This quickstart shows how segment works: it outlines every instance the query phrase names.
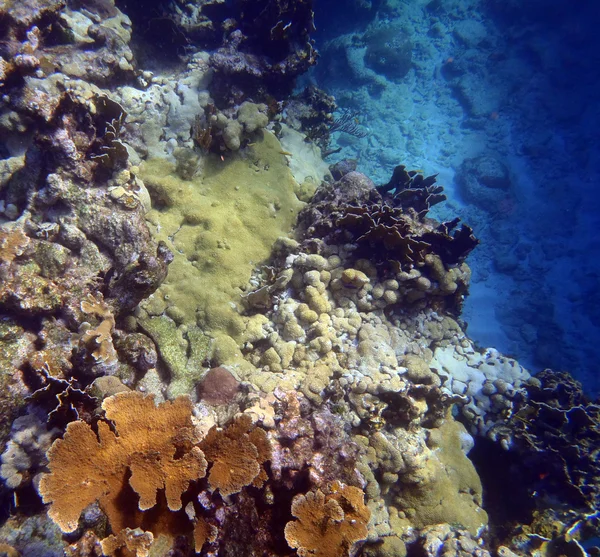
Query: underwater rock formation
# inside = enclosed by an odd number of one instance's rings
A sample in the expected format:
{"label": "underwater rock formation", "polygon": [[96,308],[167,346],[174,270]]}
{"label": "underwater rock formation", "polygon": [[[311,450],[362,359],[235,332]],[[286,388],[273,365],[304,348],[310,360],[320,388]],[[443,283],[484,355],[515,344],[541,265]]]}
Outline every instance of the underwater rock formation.
{"label": "underwater rock formation", "polygon": [[236,7],[236,27],[228,33],[223,45],[211,55],[210,64],[215,73],[209,89],[219,108],[238,104],[250,98],[256,102],[264,102],[270,97],[281,100],[292,92],[296,78],[316,63],[317,57],[310,35],[314,30],[312,0],[299,0],[295,2],[276,0],[239,0],[234,3]]}
{"label": "underwater rock formation", "polygon": [[373,27],[366,31],[363,39],[367,45],[364,59],[366,66],[392,80],[404,78],[411,67],[413,45],[408,33],[394,25],[389,26]]}
{"label": "underwater rock formation", "polygon": [[457,172],[456,180],[460,187],[461,193],[465,200],[476,205],[489,213],[496,214],[506,212],[510,203],[514,202],[510,177],[506,166],[498,159],[489,155],[482,155],[475,158],[464,160]]}

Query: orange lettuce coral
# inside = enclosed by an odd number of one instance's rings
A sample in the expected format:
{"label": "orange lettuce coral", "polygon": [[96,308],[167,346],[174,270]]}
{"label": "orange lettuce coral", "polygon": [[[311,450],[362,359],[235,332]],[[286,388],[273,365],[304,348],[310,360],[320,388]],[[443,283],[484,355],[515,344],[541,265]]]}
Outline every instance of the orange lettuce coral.
{"label": "orange lettuce coral", "polygon": [[195,523],[193,536],[196,553],[199,553],[201,549],[206,542],[214,542],[217,538],[217,528],[213,525],[210,524],[202,518],[198,518]]}
{"label": "orange lettuce coral", "polygon": [[367,525],[370,518],[370,511],[364,503],[364,493],[360,489],[334,481],[325,495],[320,489],[305,494],[296,496],[292,503],[292,515],[299,520],[288,522],[285,528],[285,537],[290,547],[295,548],[300,557],[341,557],[349,555],[353,545],[367,537]]}
{"label": "orange lettuce coral", "polygon": [[156,505],[158,489],[164,489],[169,510],[176,511],[182,508],[181,496],[191,482],[205,476],[207,463],[201,450],[195,446],[197,440],[191,418],[192,404],[189,398],[183,397],[155,406],[154,397],[134,392],[125,392],[106,399],[102,405],[108,419],[114,423],[116,434],[106,422],[98,422],[98,435],[84,422],[73,422],[68,425],[63,439],[57,440],[48,452],[50,473],[44,476],[40,483],[40,493],[45,503],[50,503],[49,515],[64,532],[73,532],[77,527],[80,514],[90,504],[97,501],[107,516],[114,532],[118,532],[126,526],[118,499],[126,484],[129,474],[129,484],[139,496],[139,510],[146,510]]}
{"label": "orange lettuce coral", "polygon": [[81,301],[80,308],[86,314],[95,315],[102,319],[101,323],[95,328],[90,328],[86,330],[81,337],[81,342],[90,349],[92,355],[96,362],[109,364],[117,362],[117,357],[112,340],[112,333],[115,327],[115,319],[107,305],[101,299],[98,300],[88,293],[88,299]]}
{"label": "orange lettuce coral", "polygon": [[118,550],[125,548],[131,552],[135,552],[135,557],[148,557],[151,546],[154,540],[152,533],[143,531],[139,529],[133,529],[127,528],[118,532],[118,535],[112,535],[101,541],[102,553],[107,556],[114,556]]}
{"label": "orange lettuce coral", "polygon": [[222,495],[226,496],[239,492],[242,488],[251,484],[260,488],[268,477],[262,465],[271,458],[271,449],[265,431],[254,427],[250,417],[244,414],[223,430],[218,430],[215,426],[211,429],[203,440],[200,446],[206,457],[212,464],[208,477],[209,484],[212,490],[218,490]]}

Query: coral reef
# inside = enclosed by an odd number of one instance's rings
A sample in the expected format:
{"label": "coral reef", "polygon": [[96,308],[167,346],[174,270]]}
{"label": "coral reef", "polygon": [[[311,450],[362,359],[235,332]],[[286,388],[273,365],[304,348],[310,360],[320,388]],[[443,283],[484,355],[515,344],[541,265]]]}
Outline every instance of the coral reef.
{"label": "coral reef", "polygon": [[222,106],[238,104],[250,97],[255,101],[265,102],[269,95],[279,100],[289,95],[294,87],[296,77],[305,72],[316,63],[317,53],[310,38],[310,33],[314,30],[312,0],[301,0],[291,3],[278,0],[239,0],[236,4],[239,11],[237,25],[227,36],[223,45],[211,55],[210,64],[215,73],[210,85],[211,96]]}
{"label": "coral reef", "polygon": [[[1,193],[5,207],[13,207],[14,216],[0,225],[1,262],[0,310],[7,321],[21,330],[23,350],[12,351],[10,369],[16,370],[9,383],[17,381],[20,373],[33,374],[20,388],[24,395],[43,388],[45,397],[55,398],[55,405],[66,417],[74,397],[97,376],[115,374],[132,381],[138,371],[148,366],[142,360],[127,357],[127,333],[117,326],[117,318],[131,310],[163,281],[171,254],[153,242],[143,220],[143,209],[138,193],[145,188],[135,176],[117,133],[126,116],[122,108],[92,86],[73,80],[67,88],[59,84],[59,73],[43,82],[43,110],[38,110],[26,100],[37,86],[31,80],[7,85],[14,111],[29,120],[31,135],[24,141],[26,166],[7,177]],[[19,393],[19,386],[7,384],[6,395]],[[15,397],[10,406],[13,412],[23,405]],[[114,345],[119,337],[122,361]],[[66,393],[63,399],[56,399],[60,392]],[[71,387],[68,382],[81,382]]]}
{"label": "coral reef", "polygon": [[327,148],[329,143],[331,130],[334,120],[333,114],[337,107],[334,98],[316,87],[312,85],[307,87],[299,94],[295,95],[286,101],[283,116],[285,122],[294,129],[304,132],[307,138],[314,142],[323,150]]}
{"label": "coral reef", "polygon": [[[439,189],[432,192],[428,189],[435,180],[430,177],[422,182],[406,174],[409,179],[400,184],[400,180],[392,180],[384,189],[393,188],[397,190],[392,197],[383,197],[367,177],[356,172],[348,172],[339,181],[322,186],[312,199],[310,204],[299,216],[300,228],[305,238],[321,238],[328,244],[353,244],[355,257],[368,259],[387,274],[396,273],[396,279],[409,285],[416,284],[422,294],[405,292],[409,302],[423,298],[422,293],[432,287],[442,296],[453,295],[455,304],[459,307],[467,286],[469,271],[462,263],[467,255],[478,244],[470,228],[464,225],[452,234],[459,221],[439,224],[425,217],[432,197],[434,202],[439,201]],[[404,173],[404,167],[397,167]],[[415,190],[423,193],[413,194]]]}
{"label": "coral reef", "polygon": [[221,495],[226,496],[239,492],[243,487],[251,484],[257,487],[261,487],[267,478],[266,473],[262,465],[272,456],[265,432],[260,429],[253,428],[251,418],[245,414],[221,432],[212,427],[200,444],[201,449],[212,464],[208,476],[208,482],[211,490],[219,490]]}
{"label": "coral reef", "polygon": [[521,461],[522,473],[529,477],[530,489],[539,491],[545,500],[542,505],[552,507],[551,501],[556,498],[576,508],[583,508],[590,512],[597,508],[600,500],[600,488],[597,456],[600,450],[600,406],[588,400],[581,390],[581,385],[566,373],[544,370],[535,376],[535,380],[525,387],[526,393],[513,405],[509,419],[499,423],[487,433],[490,437],[518,454]]}
{"label": "coral reef", "polygon": [[[114,434],[106,422],[98,422],[98,435],[84,422],[72,422],[67,427],[64,438],[54,444],[48,454],[50,474],[41,479],[39,489],[44,501],[51,504],[48,514],[64,532],[73,532],[77,527],[81,512],[90,504],[98,500],[101,507],[108,517],[113,531],[118,532],[125,528],[128,518],[118,500],[129,473],[128,485],[139,495],[138,507],[142,512],[157,505],[157,490],[164,488],[168,508],[174,512],[182,508],[181,496],[190,482],[204,476],[207,464],[201,451],[192,445],[197,441],[191,419],[191,407],[188,399],[182,398],[156,406],[152,397],[145,397],[138,393],[123,393],[105,399],[102,406],[108,419],[113,421],[118,435]],[[179,451],[185,451],[184,456],[176,456]]]}
{"label": "coral reef", "polygon": [[204,115],[197,117],[194,123],[192,135],[195,144],[203,149],[213,151],[220,154],[229,151],[236,151],[250,143],[251,139],[257,137],[257,131],[264,129],[269,121],[267,104],[257,104],[245,101],[234,111],[230,110],[222,111],[217,110],[215,106],[210,104],[205,107]]}
{"label": "coral reef", "polygon": [[189,339],[194,325],[214,338],[213,363],[217,365],[231,363],[239,352],[236,342],[249,333],[246,325],[236,308],[236,303],[256,264],[269,256],[271,246],[277,237],[287,232],[302,204],[294,193],[295,182],[290,173],[278,141],[270,132],[266,133],[249,148],[252,155],[247,159],[240,158],[225,164],[219,159],[210,159],[202,177],[190,182],[181,180],[174,174],[172,165],[162,160],[147,161],[141,173],[153,201],[153,208],[145,215],[157,240],[165,242],[175,254],[168,276],[157,292],[141,305],[143,310],[139,319],[141,326],[158,343],[160,353],[180,354],[176,361],[169,357],[168,370],[179,385],[170,389],[172,393],[190,393],[195,380],[193,365],[186,367],[186,350],[181,351],[181,337]]}
{"label": "coral reef", "polygon": [[[130,391],[106,398],[102,405],[107,421],[97,421],[97,433],[83,421],[70,422],[63,438],[56,441],[48,452],[48,472],[40,480],[39,489],[45,502],[50,504],[48,514],[65,533],[77,530],[82,511],[96,500],[106,516],[112,533],[100,541],[103,555],[117,555],[119,548],[125,547],[137,556],[145,556],[161,537],[174,544],[178,536],[185,535],[198,553],[206,543],[211,549],[230,542],[231,528],[244,529],[246,522],[256,520],[260,498],[277,492],[270,506],[279,505],[284,516],[295,515],[301,522],[285,526],[275,513],[268,521],[280,529],[257,540],[257,545],[277,543],[271,536],[285,537],[293,548],[307,543],[310,516],[303,511],[301,501],[325,497],[318,488],[314,494],[298,495],[289,509],[285,510],[299,486],[288,486],[286,495],[278,479],[271,479],[265,465],[271,458],[271,444],[265,430],[255,426],[248,414],[244,414],[222,429],[214,426],[201,438],[192,419],[192,402],[187,396],[156,405],[153,397]],[[347,555],[353,543],[366,537],[370,512],[364,503],[362,489],[335,482],[328,484],[326,510],[336,505],[335,524],[328,525],[332,555]],[[265,492],[256,500],[253,495],[258,490]],[[98,544],[91,538],[87,543]]]}
{"label": "coral reef", "polygon": [[[105,84],[109,82],[133,80],[135,75],[135,60],[129,45],[131,37],[131,20],[115,7],[113,2],[107,2],[108,12],[101,14],[89,9],[86,14],[65,9],[66,2],[57,0],[49,2],[35,2],[22,7],[16,7],[11,3],[7,3],[0,8],[0,15],[3,21],[3,31],[6,38],[0,50],[1,81],[9,86],[23,78],[28,85],[58,70],[67,76],[98,84]],[[36,101],[45,101],[43,93]],[[23,35],[28,38],[21,42]],[[31,103],[37,103],[32,97]]]}
{"label": "coral reef", "polygon": [[[376,186],[350,158],[326,167],[331,133],[346,132],[339,145],[368,137],[369,149],[378,147],[358,102],[336,113],[336,99],[312,86],[288,101],[296,79],[316,62],[312,1],[252,0],[153,0],[143,6],[117,0],[34,1],[0,4],[0,133],[0,442],[2,446],[0,552],[15,555],[148,557],[152,555],[374,557],[504,555],[570,554],[598,530],[598,408],[566,374],[544,371],[535,378],[513,358],[472,344],[459,317],[472,275],[466,259],[478,242],[470,228],[451,216],[444,223],[431,219],[431,208],[446,216],[452,209],[435,177],[386,160],[392,178]],[[412,78],[427,45],[412,42],[411,31],[378,16],[362,36],[347,36],[328,43],[324,71],[343,72],[378,96],[392,79],[399,87]],[[464,161],[459,178],[465,195],[493,214],[513,195],[510,177],[501,160],[484,155]],[[353,2],[349,9],[374,17],[375,3]],[[511,485],[519,510],[501,502],[506,485]],[[455,35],[466,42],[469,31],[457,24]],[[444,68],[447,77],[465,66]],[[379,16],[394,10],[388,2]]]}
{"label": "coral reef", "polygon": [[60,433],[57,428],[49,430],[41,419],[34,414],[27,414],[16,419],[11,425],[11,437],[1,457],[0,476],[4,481],[7,487],[14,490],[35,479],[36,473],[42,470],[47,463],[46,452],[54,439]]}
{"label": "coral reef", "polygon": [[535,383],[528,371],[517,362],[500,354],[495,349],[488,349],[482,353],[475,350],[471,343],[463,343],[458,346],[437,347],[429,366],[441,379],[443,391],[465,397],[459,404],[463,416],[469,424],[473,434],[486,435],[490,429],[503,422],[504,416],[518,408],[525,389]]}

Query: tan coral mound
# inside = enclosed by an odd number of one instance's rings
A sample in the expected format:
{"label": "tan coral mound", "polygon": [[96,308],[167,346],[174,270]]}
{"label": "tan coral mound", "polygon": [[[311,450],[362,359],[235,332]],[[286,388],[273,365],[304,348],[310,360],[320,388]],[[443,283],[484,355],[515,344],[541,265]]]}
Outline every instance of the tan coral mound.
{"label": "tan coral mound", "polygon": [[344,485],[340,482],[334,482],[330,488],[330,493],[324,494],[320,489],[294,498],[292,505],[292,515],[298,519],[287,524],[285,528],[285,537],[290,547],[295,548],[300,557],[341,557],[349,555],[353,545],[358,541],[366,539],[368,531],[367,527],[370,517],[370,511],[364,503],[364,493],[358,488]]}
{"label": "tan coral mound", "polygon": [[108,517],[113,531],[118,532],[124,527],[118,500],[130,473],[129,484],[139,496],[139,510],[152,508],[157,503],[157,490],[164,488],[169,509],[175,511],[182,507],[181,496],[191,482],[205,476],[207,463],[201,450],[195,446],[197,440],[191,419],[192,404],[189,398],[183,397],[155,406],[154,397],[134,392],[126,392],[107,398],[102,405],[108,419],[114,423],[116,434],[106,422],[98,422],[98,435],[84,422],[70,422],[62,440],[57,440],[48,452],[50,473],[44,476],[40,483],[40,493],[45,503],[50,503],[49,515],[66,534],[76,530],[81,512],[96,500]]}

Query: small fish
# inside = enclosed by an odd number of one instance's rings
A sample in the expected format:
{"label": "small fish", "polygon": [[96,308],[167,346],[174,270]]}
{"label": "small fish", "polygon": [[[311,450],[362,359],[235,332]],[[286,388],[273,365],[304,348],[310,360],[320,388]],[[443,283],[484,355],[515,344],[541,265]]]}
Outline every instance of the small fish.
{"label": "small fish", "polygon": [[287,156],[293,156],[293,153],[286,151],[282,150],[278,152],[281,154]]}

